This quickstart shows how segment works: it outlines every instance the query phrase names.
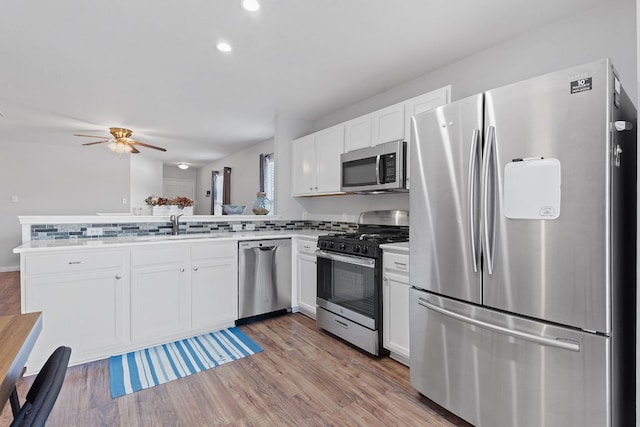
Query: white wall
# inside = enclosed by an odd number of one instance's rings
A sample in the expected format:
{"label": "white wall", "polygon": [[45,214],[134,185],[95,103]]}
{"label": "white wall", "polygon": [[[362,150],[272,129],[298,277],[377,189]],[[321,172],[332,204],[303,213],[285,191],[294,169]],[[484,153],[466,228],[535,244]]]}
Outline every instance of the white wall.
{"label": "white wall", "polygon": [[165,164],[163,167],[163,178],[179,179],[190,180],[196,182],[198,173],[196,168],[190,167],[189,169],[183,170],[179,168],[174,164]]}
{"label": "white wall", "polygon": [[[241,151],[198,168],[196,184],[196,198],[195,213],[206,215],[210,214],[210,207],[211,199],[205,196],[207,190],[211,190],[211,172],[215,170],[223,171],[224,167],[231,167],[231,204],[247,205],[246,214],[250,214],[251,204],[259,190],[259,173],[260,169],[259,158],[260,153],[274,153],[274,140],[270,139],[249,147]],[[278,159],[276,155],[276,169],[278,166]]]}
{"label": "white wall", "polygon": [[309,210],[305,206],[309,202],[309,198],[295,198],[291,197],[292,189],[292,175],[291,164],[292,140],[296,139],[310,132],[312,122],[294,117],[281,114],[276,116],[275,121],[274,143],[275,147],[275,187],[276,199],[275,214],[279,215],[286,219],[303,219],[303,212]]}
{"label": "white wall", "polygon": [[483,91],[546,73],[607,57],[611,58],[631,99],[635,100],[637,96],[636,71],[636,13],[634,0],[612,0],[602,6],[579,13],[569,18],[530,32],[422,76],[328,115],[313,122],[313,131],[319,130],[409,98],[452,84],[452,100],[460,99]]}
{"label": "white wall", "polygon": [[[614,0],[602,6],[582,12],[569,18],[531,32],[424,75],[409,82],[313,121],[312,131],[317,131],[452,83],[452,100],[458,99],[493,88],[538,75],[606,57],[611,58],[631,99],[635,100],[637,96],[636,31],[636,7],[634,0]],[[380,209],[408,209],[408,195],[332,196],[303,199],[298,201],[313,219],[353,219],[362,211]]]}
{"label": "white wall", "polygon": [[162,192],[163,166],[162,161],[139,155],[131,155],[130,178],[130,205],[132,209],[138,207],[143,208],[143,215],[151,214],[150,209],[144,201],[147,197],[153,195],[160,196]]}
{"label": "white wall", "polygon": [[[4,160],[0,173],[0,247],[0,271],[19,270],[19,256],[12,253],[13,248],[21,244],[21,229],[17,216],[22,215],[71,215],[129,211],[129,205],[122,205],[122,198],[129,199],[130,165],[128,155],[118,155],[100,147],[65,147],[40,144],[29,144],[28,149],[23,145],[0,141],[0,158]],[[18,203],[12,202],[12,196],[18,196]]]}

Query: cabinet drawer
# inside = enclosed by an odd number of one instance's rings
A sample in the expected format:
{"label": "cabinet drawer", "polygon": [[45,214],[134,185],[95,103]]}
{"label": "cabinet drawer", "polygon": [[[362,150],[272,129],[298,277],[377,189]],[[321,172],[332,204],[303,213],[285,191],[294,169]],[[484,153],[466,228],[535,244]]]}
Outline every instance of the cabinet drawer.
{"label": "cabinet drawer", "polygon": [[404,254],[390,253],[385,251],[383,254],[383,268],[401,271],[408,273],[409,271],[409,256]]}
{"label": "cabinet drawer", "polygon": [[317,249],[317,239],[310,239],[298,238],[298,243],[297,247],[299,252],[313,254],[315,254],[315,250]]}
{"label": "cabinet drawer", "polygon": [[151,265],[155,265],[167,263],[180,263],[185,261],[188,247],[181,245],[179,246],[169,245],[157,246],[146,248],[136,248],[132,250],[131,257],[131,266]]}
{"label": "cabinet drawer", "polygon": [[191,260],[205,260],[215,258],[222,258],[235,257],[237,250],[237,243],[234,241],[223,241],[225,242],[201,243],[196,243],[191,246]]}
{"label": "cabinet drawer", "polygon": [[94,270],[121,268],[123,261],[122,251],[99,251],[87,250],[80,252],[69,252],[41,255],[28,255],[25,260],[25,269],[27,275],[54,273],[76,272]]}

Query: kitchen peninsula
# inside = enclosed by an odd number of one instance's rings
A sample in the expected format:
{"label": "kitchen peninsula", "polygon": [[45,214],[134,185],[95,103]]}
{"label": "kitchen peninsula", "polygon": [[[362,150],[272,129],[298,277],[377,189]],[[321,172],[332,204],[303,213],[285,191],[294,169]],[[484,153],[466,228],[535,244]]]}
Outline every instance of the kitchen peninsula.
{"label": "kitchen peninsula", "polygon": [[[43,311],[43,331],[27,363],[27,372],[32,372],[43,363],[55,346],[62,342],[74,348],[71,364],[77,364],[230,326],[238,319],[237,241],[270,238],[291,238],[295,248],[298,236],[308,240],[331,231],[349,231],[355,224],[318,221],[287,221],[277,217],[237,216],[184,216],[180,218],[179,235],[172,235],[169,217],[135,216],[116,216],[20,217],[23,233],[23,244],[13,250],[20,255],[21,273],[21,312]],[[294,279],[292,289],[292,310],[298,310],[298,285]]]}

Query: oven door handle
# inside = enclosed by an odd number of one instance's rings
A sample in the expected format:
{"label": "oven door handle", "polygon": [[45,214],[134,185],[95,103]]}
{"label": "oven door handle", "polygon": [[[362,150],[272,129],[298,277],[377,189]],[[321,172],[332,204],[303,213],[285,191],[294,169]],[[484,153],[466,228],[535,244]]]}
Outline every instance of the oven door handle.
{"label": "oven door handle", "polygon": [[345,255],[341,255],[320,250],[316,250],[315,253],[318,257],[340,262],[344,262],[350,264],[361,266],[369,268],[375,268],[375,261],[374,259],[358,257]]}

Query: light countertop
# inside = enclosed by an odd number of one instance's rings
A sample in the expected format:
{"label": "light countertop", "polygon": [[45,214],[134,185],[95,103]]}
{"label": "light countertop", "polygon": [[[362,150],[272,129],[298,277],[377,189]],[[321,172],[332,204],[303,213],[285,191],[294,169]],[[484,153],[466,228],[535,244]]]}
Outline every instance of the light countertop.
{"label": "light countertop", "polygon": [[400,253],[404,253],[409,254],[410,248],[410,242],[401,242],[397,243],[393,243],[381,244],[379,247],[385,251],[392,251]]}
{"label": "light countertop", "polygon": [[28,241],[14,249],[13,253],[22,253],[42,251],[115,247],[146,245],[156,245],[180,242],[189,243],[211,241],[230,241],[302,237],[315,237],[331,233],[331,231],[325,230],[278,230],[276,231],[246,232],[212,233],[206,234],[184,234],[176,236],[147,236],[113,237],[98,239],[71,239],[49,240],[34,240]]}

